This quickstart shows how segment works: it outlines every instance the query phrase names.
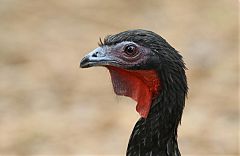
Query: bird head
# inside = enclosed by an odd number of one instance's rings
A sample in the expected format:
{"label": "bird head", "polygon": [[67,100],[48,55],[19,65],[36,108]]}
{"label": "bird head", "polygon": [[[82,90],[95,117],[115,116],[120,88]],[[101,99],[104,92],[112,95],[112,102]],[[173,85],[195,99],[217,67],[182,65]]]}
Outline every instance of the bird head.
{"label": "bird head", "polygon": [[100,40],[99,47],[88,54],[81,60],[80,65],[81,68],[85,68],[97,66],[102,66],[107,68],[110,73],[114,91],[117,95],[126,96],[131,98],[137,101],[136,111],[144,118],[147,118],[152,102],[160,95],[163,90],[167,90],[176,81],[180,78],[178,72],[184,72],[185,67],[181,57],[176,50],[172,47],[160,36],[153,32],[145,30],[138,29],[136,30],[131,30],[112,35],[106,37],[103,42]]}

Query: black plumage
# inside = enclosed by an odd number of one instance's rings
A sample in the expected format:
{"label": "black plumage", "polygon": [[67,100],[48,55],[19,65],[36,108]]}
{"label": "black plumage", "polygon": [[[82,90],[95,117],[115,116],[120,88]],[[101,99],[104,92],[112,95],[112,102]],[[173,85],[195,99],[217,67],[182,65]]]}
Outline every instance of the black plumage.
{"label": "black plumage", "polygon": [[[137,64],[135,63],[125,65],[120,61],[116,65],[113,63],[106,63],[106,58],[104,63],[100,64],[102,66],[111,65],[130,70],[155,70],[161,83],[159,87],[159,93],[157,97],[152,99],[152,102],[150,110],[146,118],[142,117],[139,119],[134,128],[130,138],[126,154],[129,156],[135,156],[139,155],[144,156],[177,156],[181,155],[178,148],[177,137],[177,129],[181,119],[185,103],[185,99],[188,90],[185,72],[186,68],[181,55],[164,39],[160,36],[153,32],[139,29],[137,30],[131,30],[119,33],[119,34],[107,36],[104,40],[100,42],[100,47],[106,48],[110,51],[108,47],[112,47],[124,42],[128,42],[136,44],[139,50],[146,48],[149,52],[146,52],[147,57],[141,57],[145,60]],[[95,66],[95,62],[91,65],[89,57],[85,57],[81,63],[81,67],[86,67]],[[97,54],[100,53],[98,49]],[[105,56],[105,53],[101,55]],[[93,55],[97,57],[99,55]]]}

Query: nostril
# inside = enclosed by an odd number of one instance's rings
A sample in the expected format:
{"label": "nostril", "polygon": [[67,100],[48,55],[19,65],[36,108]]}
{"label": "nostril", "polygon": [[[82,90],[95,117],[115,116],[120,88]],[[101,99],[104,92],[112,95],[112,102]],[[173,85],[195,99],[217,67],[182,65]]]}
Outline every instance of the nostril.
{"label": "nostril", "polygon": [[92,56],[93,57],[97,57],[97,56],[99,52],[95,52]]}

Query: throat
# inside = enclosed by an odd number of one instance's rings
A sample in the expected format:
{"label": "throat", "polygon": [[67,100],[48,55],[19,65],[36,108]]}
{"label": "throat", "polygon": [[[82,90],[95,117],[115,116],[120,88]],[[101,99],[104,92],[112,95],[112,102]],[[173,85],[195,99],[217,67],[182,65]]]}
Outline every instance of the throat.
{"label": "throat", "polygon": [[131,98],[137,102],[136,110],[140,115],[142,117],[146,119],[148,115],[150,110],[152,101],[158,96],[160,85],[160,81],[156,71],[152,70],[128,70],[116,67],[110,66],[106,66],[109,70],[111,77],[114,90],[114,91],[117,95],[126,96]]}

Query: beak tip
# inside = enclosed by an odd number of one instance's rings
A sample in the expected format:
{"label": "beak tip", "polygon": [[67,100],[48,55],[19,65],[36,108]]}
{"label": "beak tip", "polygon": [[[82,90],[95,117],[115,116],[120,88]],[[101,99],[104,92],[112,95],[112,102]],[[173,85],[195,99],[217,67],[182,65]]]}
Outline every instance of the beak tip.
{"label": "beak tip", "polygon": [[80,62],[80,66],[78,67],[82,68],[86,68],[88,62],[88,58],[86,57],[84,57]]}

